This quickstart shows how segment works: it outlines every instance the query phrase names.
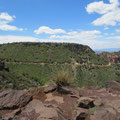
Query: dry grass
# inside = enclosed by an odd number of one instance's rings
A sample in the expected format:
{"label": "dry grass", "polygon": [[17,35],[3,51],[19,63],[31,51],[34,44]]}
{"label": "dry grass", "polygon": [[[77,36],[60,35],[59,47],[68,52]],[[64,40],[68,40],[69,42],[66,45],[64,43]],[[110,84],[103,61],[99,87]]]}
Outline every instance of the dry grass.
{"label": "dry grass", "polygon": [[75,80],[72,70],[71,70],[67,68],[61,67],[63,68],[59,68],[61,69],[55,71],[52,77],[52,81],[54,82],[59,86],[68,86],[72,84]]}

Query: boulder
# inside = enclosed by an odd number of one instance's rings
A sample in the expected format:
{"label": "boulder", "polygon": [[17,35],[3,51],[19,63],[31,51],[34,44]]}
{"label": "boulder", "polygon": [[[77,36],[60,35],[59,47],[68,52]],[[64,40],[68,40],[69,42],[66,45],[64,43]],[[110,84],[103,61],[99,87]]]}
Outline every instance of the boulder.
{"label": "boulder", "polygon": [[49,94],[46,94],[46,98],[47,97],[45,101],[48,102],[49,102],[53,101],[59,104],[65,103],[64,102],[64,101],[63,97],[59,96],[55,96],[51,93],[47,93]]}
{"label": "boulder", "polygon": [[32,100],[32,97],[23,91],[13,90],[7,90],[5,91],[4,91],[0,93],[0,110],[9,109],[17,109],[17,108],[25,106],[30,101]]}
{"label": "boulder", "polygon": [[80,108],[76,108],[78,109],[74,110],[73,115],[73,120],[85,120],[89,115],[88,114],[88,110],[86,109]]}
{"label": "boulder", "polygon": [[96,110],[93,115],[90,116],[90,120],[120,120],[117,118],[118,117],[112,114],[108,111],[104,109],[100,109],[102,110]]}
{"label": "boulder", "polygon": [[25,108],[20,115],[16,116],[13,120],[66,120],[62,111],[63,110],[59,110],[59,108],[57,106],[44,104],[39,100],[34,99],[34,100],[29,103]]}
{"label": "boulder", "polygon": [[55,91],[57,87],[57,85],[53,84],[48,86],[47,85],[44,89],[44,92],[47,93],[49,93]]}
{"label": "boulder", "polygon": [[77,96],[78,98],[79,94],[79,90],[75,88],[68,86],[58,86],[57,91],[62,94],[69,94],[73,96]]}
{"label": "boulder", "polygon": [[103,108],[108,111],[112,114],[116,116],[116,110],[114,108],[110,107],[105,107],[107,108]]}
{"label": "boulder", "polygon": [[106,106],[109,106],[113,108],[120,114],[120,100],[106,100],[105,102]]}
{"label": "boulder", "polygon": [[95,106],[93,102],[94,102],[94,99],[93,99],[86,97],[81,97],[80,99],[79,97],[78,103],[78,107],[87,109],[91,108]]}
{"label": "boulder", "polygon": [[99,100],[96,100],[93,102],[94,106],[103,106],[103,102],[102,101],[98,99]]}
{"label": "boulder", "polygon": [[119,91],[120,91],[120,82],[114,81],[107,81],[106,86],[106,88],[110,91],[114,91],[112,90]]}
{"label": "boulder", "polygon": [[11,111],[13,112],[7,113],[4,115],[2,117],[3,120],[10,120],[14,118],[16,114],[17,116],[21,111],[21,109],[17,109],[15,110]]}

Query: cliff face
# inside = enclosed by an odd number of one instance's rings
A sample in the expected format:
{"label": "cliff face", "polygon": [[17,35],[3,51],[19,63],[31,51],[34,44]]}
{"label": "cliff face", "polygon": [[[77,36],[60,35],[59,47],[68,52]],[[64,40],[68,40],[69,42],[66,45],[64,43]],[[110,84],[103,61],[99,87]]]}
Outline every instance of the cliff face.
{"label": "cliff face", "polygon": [[114,64],[120,63],[120,56],[116,55],[111,56],[113,55],[107,55],[108,60],[112,63],[116,63]]}
{"label": "cliff face", "polygon": [[102,52],[101,54],[100,52],[100,56],[104,58],[108,61],[113,64],[120,64],[120,52],[114,52],[110,53],[106,52]]}

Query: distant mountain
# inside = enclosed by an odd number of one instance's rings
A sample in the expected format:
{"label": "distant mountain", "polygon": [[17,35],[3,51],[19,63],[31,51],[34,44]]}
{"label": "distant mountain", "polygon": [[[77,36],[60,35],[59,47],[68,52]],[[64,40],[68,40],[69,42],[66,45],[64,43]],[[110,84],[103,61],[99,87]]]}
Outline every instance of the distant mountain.
{"label": "distant mountain", "polygon": [[116,52],[120,51],[120,48],[111,48],[107,49],[108,48],[104,49],[97,49],[93,50],[97,53],[106,52]]}

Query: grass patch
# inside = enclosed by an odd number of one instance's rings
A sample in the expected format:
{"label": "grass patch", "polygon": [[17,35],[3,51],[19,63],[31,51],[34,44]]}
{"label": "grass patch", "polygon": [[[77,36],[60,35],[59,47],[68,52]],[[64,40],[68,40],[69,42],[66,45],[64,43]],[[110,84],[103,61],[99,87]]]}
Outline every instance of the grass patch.
{"label": "grass patch", "polygon": [[97,110],[101,110],[102,108],[98,106],[92,108],[90,108],[88,112],[90,114],[95,114],[93,113]]}
{"label": "grass patch", "polygon": [[54,72],[53,71],[52,80],[54,82],[59,86],[68,86],[72,85],[75,81],[74,75],[72,71],[73,70],[69,70],[71,69],[65,67],[61,67],[61,68],[57,70]]}

